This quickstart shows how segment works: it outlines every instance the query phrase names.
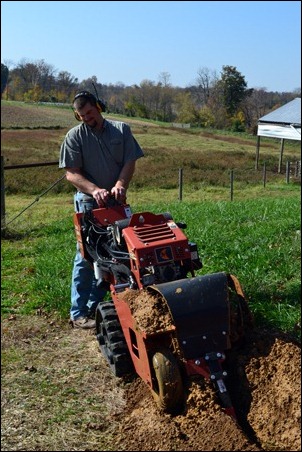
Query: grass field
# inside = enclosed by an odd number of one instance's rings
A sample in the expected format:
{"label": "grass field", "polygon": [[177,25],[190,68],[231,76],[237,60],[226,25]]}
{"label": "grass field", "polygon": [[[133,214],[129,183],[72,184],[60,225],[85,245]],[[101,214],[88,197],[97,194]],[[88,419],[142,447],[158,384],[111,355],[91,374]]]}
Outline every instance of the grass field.
{"label": "grass field", "polygon": [[[178,196],[180,168],[182,171],[184,196],[188,199],[229,199],[231,171],[234,179],[234,194],[239,200],[250,196],[257,197],[264,195],[275,196],[276,191],[285,196],[291,189],[294,184],[300,184],[300,177],[295,177],[294,163],[301,160],[300,142],[287,141],[284,150],[282,173],[278,174],[280,140],[262,138],[258,171],[255,168],[256,137],[245,134],[199,129],[182,129],[172,128],[170,124],[155,123],[150,121],[142,121],[136,118],[117,118],[126,120],[131,126],[134,134],[144,151],[145,157],[138,161],[136,172],[132,181],[131,191],[138,196],[143,192],[148,194],[148,199],[153,192],[156,199],[163,194],[174,200]],[[1,129],[2,152],[5,166],[41,162],[58,161],[60,145],[68,129],[77,123],[70,108],[39,106],[2,101],[1,106]],[[62,171],[55,166],[5,170],[5,186],[6,194],[24,194],[37,195],[44,191],[62,176]],[[72,192],[73,188],[64,181],[53,188],[53,193]],[[291,184],[286,184],[285,169],[286,161],[292,162]],[[266,179],[264,185],[263,174],[264,162],[266,166]]]}

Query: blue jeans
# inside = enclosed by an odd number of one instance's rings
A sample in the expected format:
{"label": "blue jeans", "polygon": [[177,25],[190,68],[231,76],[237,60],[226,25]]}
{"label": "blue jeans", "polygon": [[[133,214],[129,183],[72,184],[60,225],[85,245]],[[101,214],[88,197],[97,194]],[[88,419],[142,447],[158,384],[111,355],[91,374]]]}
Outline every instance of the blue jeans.
{"label": "blue jeans", "polygon": [[[83,258],[80,252],[79,245],[77,242],[76,252],[72,274],[70,318],[74,321],[80,317],[86,317],[92,314],[93,315],[99,302],[102,301],[107,292],[104,288],[97,287],[93,268],[89,262]],[[74,201],[75,211],[78,213],[84,212],[93,208],[98,208],[98,207],[94,199],[80,192],[77,192],[74,197]]]}

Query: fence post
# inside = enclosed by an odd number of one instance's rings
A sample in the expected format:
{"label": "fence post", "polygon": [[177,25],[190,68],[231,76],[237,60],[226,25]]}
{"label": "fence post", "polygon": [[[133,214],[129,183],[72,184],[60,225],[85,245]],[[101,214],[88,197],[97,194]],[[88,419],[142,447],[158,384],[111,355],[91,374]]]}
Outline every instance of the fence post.
{"label": "fence post", "polygon": [[232,168],[230,175],[230,198],[232,202],[233,200],[233,191],[234,175],[234,171]]}
{"label": "fence post", "polygon": [[295,177],[299,177],[299,170],[301,162],[302,161],[298,161],[298,159],[295,163]]}
{"label": "fence post", "polygon": [[279,160],[278,173],[281,173],[282,171],[282,164],[284,148],[284,140],[282,137],[281,141],[280,150]]}
{"label": "fence post", "polygon": [[265,188],[266,184],[266,162],[264,162],[263,169],[263,185]]}
{"label": "fence post", "polygon": [[1,156],[1,229],[5,228],[5,192],[4,173],[4,158],[5,157]]}
{"label": "fence post", "polygon": [[259,161],[259,157],[260,141],[260,136],[257,136],[256,153],[255,165],[255,169],[258,170]]}
{"label": "fence post", "polygon": [[179,201],[182,201],[182,196],[183,180],[183,172],[182,168],[179,168]]}
{"label": "fence post", "polygon": [[287,161],[286,164],[286,183],[289,183],[290,177],[290,161]]}

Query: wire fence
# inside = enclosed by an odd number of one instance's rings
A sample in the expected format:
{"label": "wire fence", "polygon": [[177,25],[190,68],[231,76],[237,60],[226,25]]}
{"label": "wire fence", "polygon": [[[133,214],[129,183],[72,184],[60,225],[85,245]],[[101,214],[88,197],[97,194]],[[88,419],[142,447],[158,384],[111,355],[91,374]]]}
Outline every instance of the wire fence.
{"label": "wire fence", "polygon": [[[65,178],[65,174],[55,181],[49,187],[36,197],[33,201],[10,220],[6,222],[5,195],[5,190],[4,171],[8,170],[48,166],[58,166],[59,162],[57,161],[38,163],[40,162],[34,163],[15,165],[10,165],[4,166],[4,159],[1,155],[1,230],[5,229],[6,227],[20,216],[29,208],[34,204],[39,201],[39,199],[47,193],[61,181]],[[296,161],[294,162],[286,161],[285,179],[287,184],[290,183],[290,178],[292,177],[301,181],[301,161]],[[178,200],[182,202],[183,196],[183,169],[179,167],[178,174]],[[230,177],[229,186],[230,193],[229,196],[230,201],[233,201],[234,197],[234,190],[235,172],[233,168],[229,172]],[[265,161],[263,167],[262,179],[263,187],[265,187],[267,182],[267,171]]]}

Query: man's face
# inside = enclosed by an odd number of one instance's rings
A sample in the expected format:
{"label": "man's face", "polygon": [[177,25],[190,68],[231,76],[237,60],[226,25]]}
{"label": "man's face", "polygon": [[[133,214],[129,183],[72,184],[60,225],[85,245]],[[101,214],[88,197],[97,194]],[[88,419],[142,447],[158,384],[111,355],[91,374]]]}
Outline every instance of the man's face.
{"label": "man's face", "polygon": [[96,127],[100,120],[100,114],[97,108],[88,102],[85,106],[79,109],[76,109],[76,111],[80,117],[81,120],[90,127],[92,128]]}

